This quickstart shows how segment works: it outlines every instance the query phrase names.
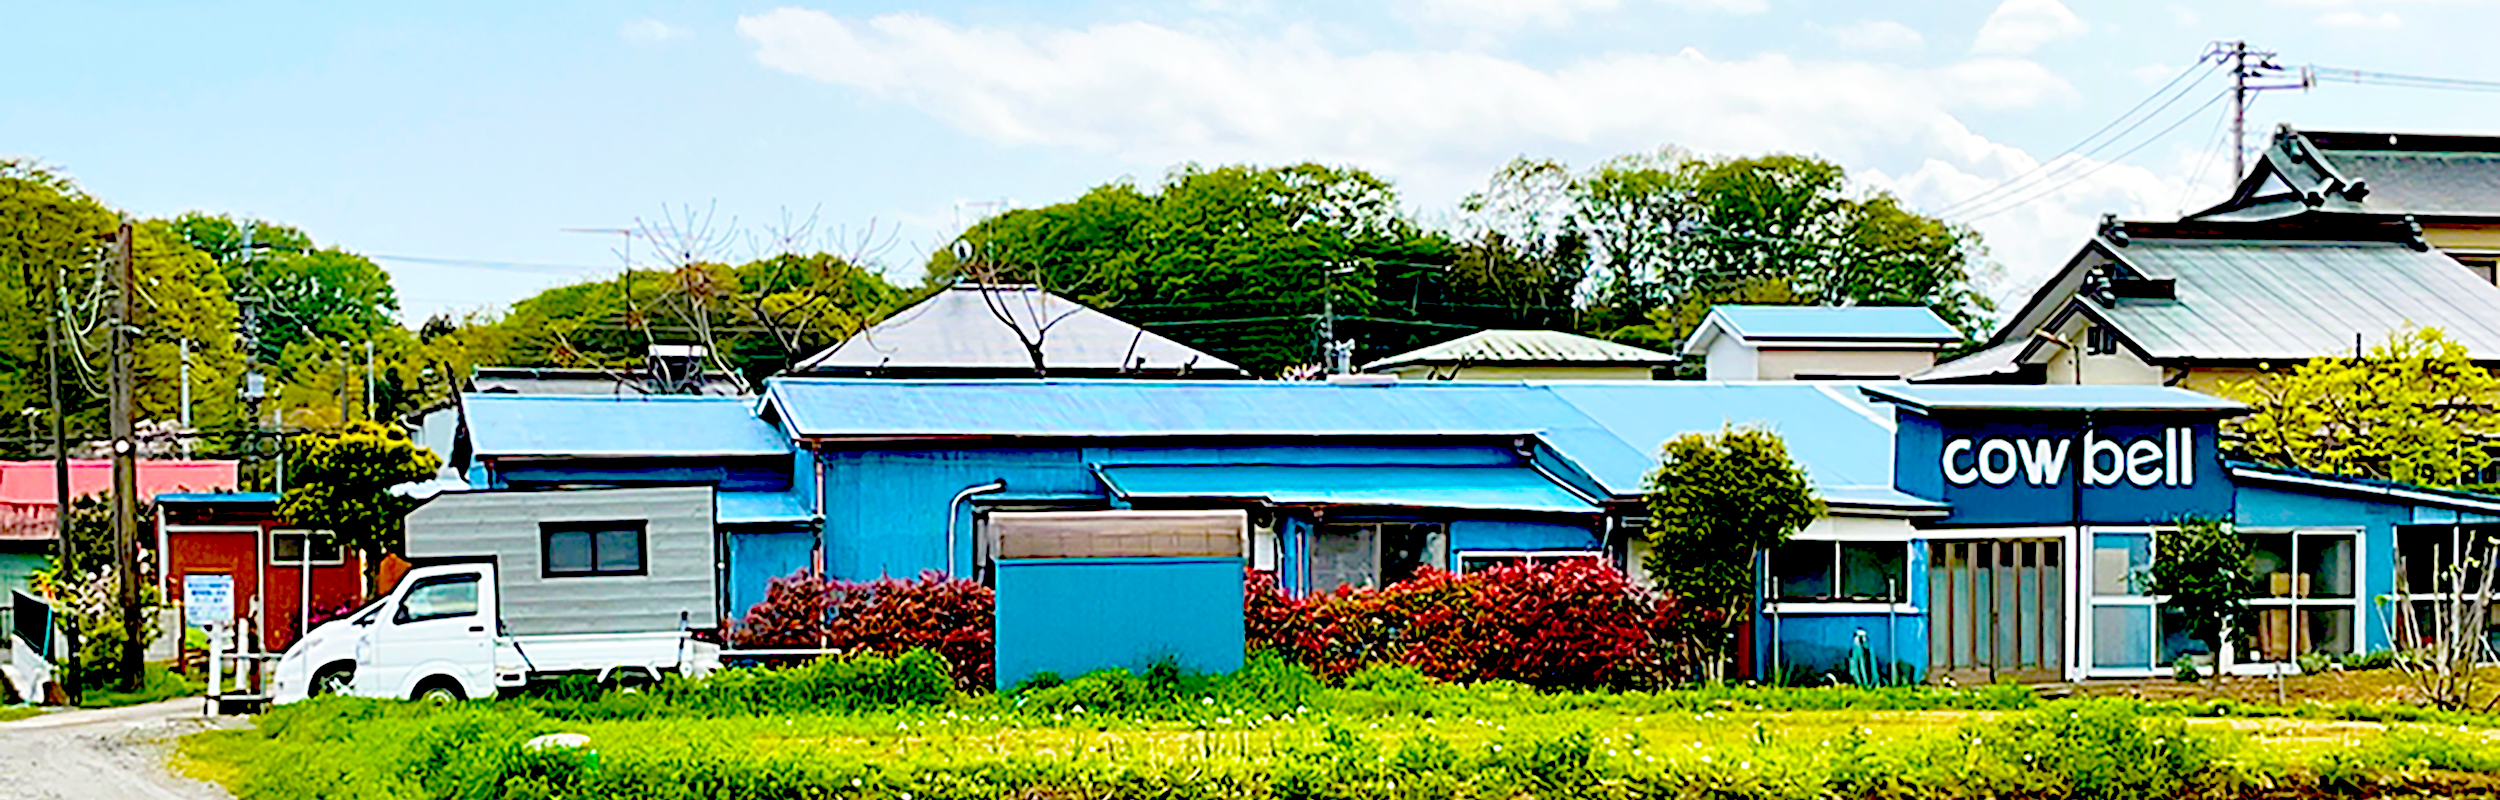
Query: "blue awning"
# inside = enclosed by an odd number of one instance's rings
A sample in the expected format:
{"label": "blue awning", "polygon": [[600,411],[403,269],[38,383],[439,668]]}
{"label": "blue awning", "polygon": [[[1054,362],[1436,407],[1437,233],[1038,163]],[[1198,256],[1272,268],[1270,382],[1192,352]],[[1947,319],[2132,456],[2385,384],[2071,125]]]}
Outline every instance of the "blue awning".
{"label": "blue awning", "polygon": [[726,525],[780,523],[810,523],[816,518],[805,495],[797,492],[724,492],[716,493],[716,523]]}
{"label": "blue awning", "polygon": [[1116,465],[1097,469],[1112,492],[1123,498],[1256,500],[1281,505],[1314,505],[1460,509],[1595,514],[1601,509],[1531,468],[1520,466],[1330,465]]}

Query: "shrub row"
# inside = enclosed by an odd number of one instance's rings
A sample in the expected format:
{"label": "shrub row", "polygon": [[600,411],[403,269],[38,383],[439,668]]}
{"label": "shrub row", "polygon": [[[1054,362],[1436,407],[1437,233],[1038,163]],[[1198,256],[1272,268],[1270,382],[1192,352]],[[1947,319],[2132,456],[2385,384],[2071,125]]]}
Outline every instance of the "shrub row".
{"label": "shrub row", "polygon": [[742,648],[775,649],[823,649],[896,655],[915,648],[934,651],[951,664],[956,685],[968,691],[986,691],[992,684],[994,671],[994,596],[990,589],[974,581],[949,578],[939,571],[928,571],[912,581],[886,578],[865,582],[832,581],[810,571],[770,581],[765,598],[750,610],[730,631],[730,643]]}
{"label": "shrub row", "polygon": [[1246,585],[1247,632],[1251,646],[1280,652],[1332,680],[1340,680],[1370,663],[1406,664],[1438,680],[1461,682],[1511,680],[1542,688],[1621,688],[1660,685],[1684,671],[1670,659],[1670,644],[1686,634],[1688,613],[1672,599],[1635,585],[1623,573],[1593,558],[1548,564],[1507,566],[1462,576],[1429,568],[1410,580],[1376,589],[1343,587],[1333,592],[1300,598],[1287,596],[1270,576],[1254,572]]}

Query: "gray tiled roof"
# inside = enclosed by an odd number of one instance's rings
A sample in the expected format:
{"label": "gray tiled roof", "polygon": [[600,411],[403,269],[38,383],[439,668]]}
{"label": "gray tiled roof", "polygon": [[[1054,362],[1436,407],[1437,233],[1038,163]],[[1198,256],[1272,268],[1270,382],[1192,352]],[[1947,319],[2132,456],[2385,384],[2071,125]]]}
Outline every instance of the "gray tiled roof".
{"label": "gray tiled roof", "polygon": [[[1030,370],[1033,363],[1017,332],[1047,329],[1040,337],[1046,367],[1056,374],[1075,372],[1113,372],[1142,365],[1144,371],[1168,373],[1185,367],[1195,373],[1238,373],[1236,365],[1033,286],[1003,285],[986,288],[964,284],[951,287],[872,326],[799,364],[792,372],[884,370],[943,371]],[[1012,328],[998,317],[1002,312],[1019,323]]]}
{"label": "gray tiled roof", "polygon": [[2076,299],[2090,312],[2101,316],[2153,359],[2292,361],[2352,351],[2356,334],[2367,344],[2381,343],[2394,331],[2410,326],[2438,328],[2467,347],[2477,360],[2500,360],[2500,291],[2445,256],[2394,243],[2230,240],[2138,239],[2127,247],[2112,248],[2126,266],[2150,278],[2176,278],[2176,299]]}

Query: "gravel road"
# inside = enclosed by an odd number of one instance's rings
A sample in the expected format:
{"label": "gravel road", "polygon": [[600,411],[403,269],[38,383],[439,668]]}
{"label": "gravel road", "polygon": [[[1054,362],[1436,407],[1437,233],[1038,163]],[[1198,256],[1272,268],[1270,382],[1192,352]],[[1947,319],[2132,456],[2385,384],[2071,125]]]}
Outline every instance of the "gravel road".
{"label": "gravel road", "polygon": [[230,800],[231,796],[215,785],[173,775],[166,764],[175,737],[203,729],[241,724],[232,718],[203,717],[203,701],[189,698],[117,709],[57,712],[14,722],[0,723],[0,796],[20,800]]}

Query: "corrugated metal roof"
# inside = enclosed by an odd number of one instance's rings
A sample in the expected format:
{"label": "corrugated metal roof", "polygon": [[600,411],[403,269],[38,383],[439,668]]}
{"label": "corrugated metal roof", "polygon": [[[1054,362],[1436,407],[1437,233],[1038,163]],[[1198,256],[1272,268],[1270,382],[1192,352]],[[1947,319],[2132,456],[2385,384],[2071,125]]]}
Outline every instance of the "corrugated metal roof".
{"label": "corrugated metal roof", "polygon": [[2326,150],[2321,153],[2342,175],[2366,181],[2369,191],[2358,204],[2366,213],[2411,214],[2426,216],[2500,216],[2500,153],[2460,151],[2437,152],[2397,150]]}
{"label": "corrugated metal roof", "polygon": [[1855,395],[1855,385],[1815,383],[1589,382],[1543,384],[1546,389],[1601,425],[1602,438],[1581,430],[1560,430],[1548,436],[1554,447],[1576,461],[1612,493],[1625,497],[1641,493],[1647,474],[1655,469],[1662,444],[1686,433],[1717,431],[1727,425],[1760,427],[1781,435],[1793,458],[1805,467],[1818,488],[1893,485],[1893,432],[1889,416]]}
{"label": "corrugated metal roof", "polygon": [[1565,332],[1545,330],[1486,330],[1369,363],[1362,369],[1369,372],[1410,365],[1495,364],[1611,364],[1635,366],[1675,365],[1680,359],[1673,355]]}
{"label": "corrugated metal roof", "polygon": [[755,399],[676,396],[610,397],[486,394],[470,393],[461,396],[467,436],[474,453],[480,456],[767,456],[793,453],[793,445],[785,435],[755,414]]}
{"label": "corrugated metal roof", "polygon": [[795,492],[744,492],[722,491],[715,494],[715,521],[720,524],[800,523],[813,522],[815,515],[806,495]]}
{"label": "corrugated metal roof", "polygon": [[1729,331],[1745,340],[1827,340],[1933,342],[1959,342],[1964,336],[1925,306],[1884,307],[1874,306],[1837,307],[1724,305],[1714,306],[1704,325],[1711,317],[1725,324]]}
{"label": "corrugated metal roof", "polygon": [[1870,384],[1861,389],[1867,397],[1920,410],[2059,411],[2126,411],[2135,410],[2241,412],[2247,409],[2244,404],[2179,388],[2144,385],[2067,385],[2043,386],[1902,384]]}
{"label": "corrugated metal roof", "polygon": [[1483,466],[1179,465],[1116,465],[1099,468],[1104,481],[1119,496],[1130,498],[1218,498],[1265,501],[1285,505],[1321,505],[1504,510],[1596,514],[1600,509],[1531,468]]}
{"label": "corrugated metal roof", "polygon": [[2500,291],[2443,255],[2393,243],[2162,239],[2135,239],[2129,246],[2114,249],[2126,266],[2153,278],[2175,278],[2175,299],[2074,300],[2107,321],[2150,359],[2293,361],[2353,351],[2356,334],[2366,344],[2377,344],[2407,326],[2439,328],[2481,360],[2500,360]]}
{"label": "corrugated metal roof", "polygon": [[[1236,365],[1057,295],[1029,286],[992,286],[955,285],[907,308],[800,363],[792,372],[895,370],[998,370],[1030,372],[1032,359],[1017,331],[1021,328],[1029,338],[1039,331],[1046,368],[1055,371],[1109,372],[1135,368],[1142,359],[1144,371],[1169,373],[1187,366],[1192,372],[1239,373]],[[1019,323],[1013,328],[999,318],[1002,312]]]}
{"label": "corrugated metal roof", "polygon": [[900,381],[785,378],[772,380],[768,393],[793,431],[801,437],[867,440],[927,437],[1034,437],[1103,438],[1208,435],[1332,436],[1460,436],[1536,434],[1616,496],[1637,496],[1663,442],[1681,433],[1718,431],[1725,423],[1763,425],[1781,434],[1819,486],[1891,486],[1891,419],[1843,384],[1655,382],[1421,382],[1360,386],[1318,383],[1122,381]]}

